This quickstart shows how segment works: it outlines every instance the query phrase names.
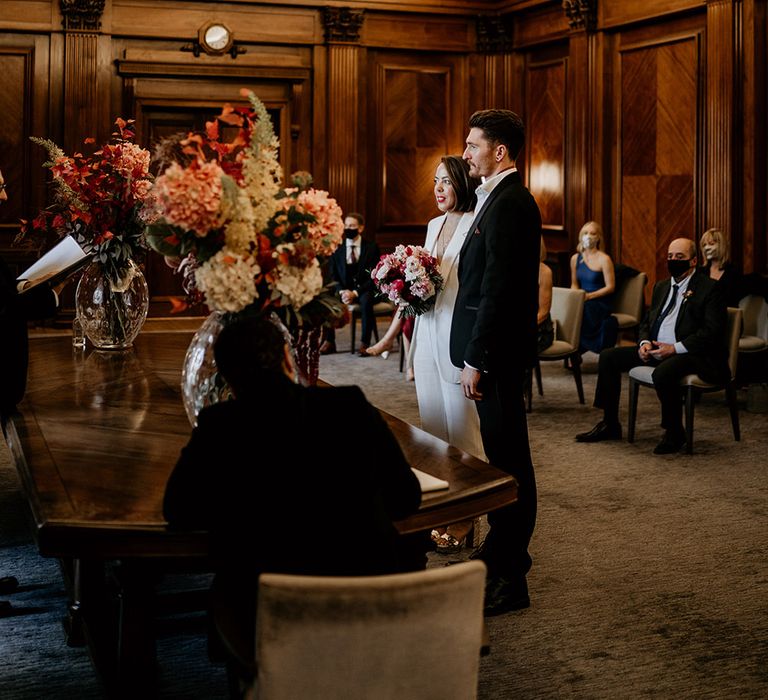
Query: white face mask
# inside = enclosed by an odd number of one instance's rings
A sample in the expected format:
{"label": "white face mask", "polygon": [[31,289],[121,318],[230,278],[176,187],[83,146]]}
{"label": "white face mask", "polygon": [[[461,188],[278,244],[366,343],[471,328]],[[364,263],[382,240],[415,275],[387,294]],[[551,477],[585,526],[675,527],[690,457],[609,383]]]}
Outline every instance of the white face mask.
{"label": "white face mask", "polygon": [[597,238],[592,236],[588,234],[584,234],[581,239],[582,249],[590,249],[596,247]]}
{"label": "white face mask", "polygon": [[718,248],[717,244],[709,244],[702,247],[704,255],[707,260],[712,260],[717,256]]}

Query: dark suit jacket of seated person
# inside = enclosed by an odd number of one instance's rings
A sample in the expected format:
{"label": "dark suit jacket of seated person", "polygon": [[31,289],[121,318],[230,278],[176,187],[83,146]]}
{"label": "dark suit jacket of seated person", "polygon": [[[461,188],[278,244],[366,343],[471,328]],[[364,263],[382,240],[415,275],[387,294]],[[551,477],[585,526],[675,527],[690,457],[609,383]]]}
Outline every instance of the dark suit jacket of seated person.
{"label": "dark suit jacket of seated person", "polygon": [[291,381],[295,374],[291,353],[280,330],[269,321],[255,317],[224,328],[214,348],[216,363],[235,393],[235,399],[204,408],[168,482],[164,500],[164,513],[170,528],[209,529],[217,576],[213,587],[255,596],[258,573],[263,572],[321,575],[375,575],[410,569],[400,556],[401,539],[392,522],[417,511],[421,500],[421,489],[392,432],[358,387],[303,387]]}
{"label": "dark suit jacket of seated person", "polygon": [[[375,242],[363,238],[364,220],[361,214],[351,213],[345,216],[345,239],[332,255],[330,259],[331,276],[344,303],[356,303],[360,305],[361,328],[360,340],[363,346],[369,346],[375,322],[373,308],[378,293],[370,273],[380,259],[382,253]],[[351,256],[350,247],[354,247],[356,261]]]}
{"label": "dark suit jacket of seated person", "polygon": [[[621,437],[618,413],[622,373],[646,363],[654,366],[654,386],[661,404],[662,426],[673,442],[682,443],[684,439],[682,421],[682,394],[678,381],[687,374],[696,373],[704,380],[715,383],[724,381],[728,375],[726,338],[727,312],[722,287],[704,271],[696,268],[697,260],[695,242],[680,237],[670,243],[668,257],[671,277],[657,282],[654,287],[650,307],[640,326],[640,346],[611,348],[603,351],[600,356],[594,406],[604,410],[605,431],[600,429],[600,422],[591,432],[577,435],[577,440],[590,442]],[[673,279],[681,284],[688,282],[679,300],[679,310],[674,321],[674,333],[675,345],[667,350],[668,356],[662,357],[656,353],[658,331],[653,328],[668,304]]]}
{"label": "dark suit jacket of seated person", "polygon": [[57,299],[52,289],[45,282],[23,294],[17,293],[16,280],[4,261],[0,257],[0,328],[3,336],[0,342],[0,366],[3,370],[0,380],[0,414],[5,415],[12,412],[25,393],[28,361],[28,321],[50,317],[56,313]]}

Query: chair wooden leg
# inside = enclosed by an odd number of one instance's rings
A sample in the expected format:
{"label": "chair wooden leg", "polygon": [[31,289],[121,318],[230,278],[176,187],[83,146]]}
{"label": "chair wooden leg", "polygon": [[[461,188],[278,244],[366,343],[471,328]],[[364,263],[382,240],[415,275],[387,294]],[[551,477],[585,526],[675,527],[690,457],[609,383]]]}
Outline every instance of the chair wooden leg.
{"label": "chair wooden leg", "polygon": [[736,392],[736,387],[734,382],[729,382],[726,388],[726,397],[728,402],[730,413],[734,438],[736,441],[740,441],[740,426],[738,410],[738,406]]}
{"label": "chair wooden leg", "polygon": [[570,359],[573,370],[579,401],[582,405],[585,403],[584,395],[581,372],[581,355],[577,352],[570,356]]}
{"label": "chair wooden leg", "polygon": [[543,387],[541,373],[541,368],[540,363],[538,359],[534,367],[538,392],[540,396],[543,396]]}
{"label": "chair wooden leg", "polygon": [[686,450],[687,454],[693,454],[693,442],[694,420],[695,398],[693,387],[689,386],[686,390],[685,397],[685,422],[686,444]]}
{"label": "chair wooden leg", "polygon": [[356,330],[357,314],[353,312],[350,319],[351,329],[350,327],[351,340],[350,353],[354,354],[355,350]]}
{"label": "chair wooden leg", "polygon": [[405,353],[402,330],[398,334],[398,340],[399,356],[400,354],[399,361],[399,370],[402,374],[404,366]]}
{"label": "chair wooden leg", "polygon": [[639,383],[631,377],[629,379],[629,406],[627,441],[633,444],[635,436],[635,428],[637,409],[639,387]]}

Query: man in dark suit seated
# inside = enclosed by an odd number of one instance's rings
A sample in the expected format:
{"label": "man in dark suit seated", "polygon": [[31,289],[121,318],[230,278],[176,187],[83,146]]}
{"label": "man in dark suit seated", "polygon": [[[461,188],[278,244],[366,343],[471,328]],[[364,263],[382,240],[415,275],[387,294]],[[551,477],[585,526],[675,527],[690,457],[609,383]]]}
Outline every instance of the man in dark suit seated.
{"label": "man in dark suit seated", "polygon": [[671,277],[655,284],[649,311],[640,327],[640,342],[638,347],[617,347],[604,350],[600,356],[594,405],[604,411],[603,419],[591,431],[578,434],[575,439],[580,442],[593,442],[622,439],[622,431],[618,416],[622,374],[639,365],[648,364],[654,366],[653,381],[661,406],[661,425],[666,433],[653,451],[655,455],[677,453],[686,443],[682,419],[682,393],[679,382],[685,375],[696,373],[706,381],[717,383],[724,381],[728,375],[726,338],[727,310],[721,287],[705,273],[697,269],[696,243],[688,238],[678,238],[669,243],[667,264]]}
{"label": "man in dark suit seated", "polygon": [[[321,575],[376,575],[425,568],[428,537],[400,537],[392,522],[415,512],[421,503],[421,489],[395,438],[377,410],[366,399],[359,387],[306,387],[299,385],[291,351],[281,330],[267,319],[252,317],[225,327],[215,343],[214,354],[217,365],[236,398],[202,409],[189,442],[183,449],[165,491],[164,514],[171,528],[209,529],[215,572],[213,590],[214,620],[231,619],[234,610],[242,628],[227,636],[243,640],[247,652],[235,655],[245,661],[252,659],[258,575],[263,572]],[[345,425],[343,448],[338,443],[337,421]]]}
{"label": "man in dark suit seated", "polygon": [[[379,261],[381,254],[377,244],[362,237],[364,226],[364,217],[358,213],[350,213],[345,216],[344,223],[345,240],[330,257],[331,276],[343,303],[348,304],[359,304],[361,323],[361,345],[357,353],[362,357],[370,357],[366,350],[370,343],[375,323],[374,307],[377,291],[370,273]],[[335,335],[332,328],[326,331],[325,340],[320,353],[335,352]]]}

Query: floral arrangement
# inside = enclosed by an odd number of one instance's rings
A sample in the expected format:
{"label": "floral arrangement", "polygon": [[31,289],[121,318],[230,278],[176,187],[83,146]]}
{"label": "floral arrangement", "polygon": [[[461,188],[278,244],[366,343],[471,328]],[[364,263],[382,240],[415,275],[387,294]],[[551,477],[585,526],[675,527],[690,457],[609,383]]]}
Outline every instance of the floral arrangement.
{"label": "floral arrangement", "polygon": [[[145,209],[147,242],[182,272],[190,302],[203,301],[212,310],[228,313],[275,310],[291,325],[329,323],[343,315],[343,307],[324,280],[322,263],[338,247],[344,234],[341,208],[325,191],[312,188],[312,176],[302,171],[293,175],[293,187],[282,188],[282,171],[277,156],[278,142],[265,106],[250,90],[242,92],[250,100],[251,109],[235,109],[227,105],[215,121],[207,123],[205,133],[172,138],[161,144],[154,157],[162,166]],[[225,144],[221,138],[219,123],[238,129],[235,138]]]}
{"label": "floral arrangement", "polygon": [[[31,222],[22,221],[21,237],[32,231],[64,237],[71,234],[87,254],[93,254],[111,280],[115,283],[125,275],[132,259],[140,259],[146,248],[143,233],[145,222],[140,218],[144,203],[152,187],[152,177],[149,170],[150,153],[133,142],[133,121],[119,118],[115,121],[116,129],[109,142],[88,156],[78,152],[69,157],[53,141],[31,136],[32,141],[44,147],[50,158],[44,165],[52,172],[55,195],[53,204],[39,213]],[[83,142],[87,145],[95,143],[94,138],[88,138]]]}
{"label": "floral arrangement", "polygon": [[422,246],[398,245],[393,253],[381,256],[380,260],[372,271],[371,276],[378,289],[401,308],[401,317],[413,317],[421,315],[434,305],[436,294],[443,286],[443,279],[439,271],[437,260]]}

